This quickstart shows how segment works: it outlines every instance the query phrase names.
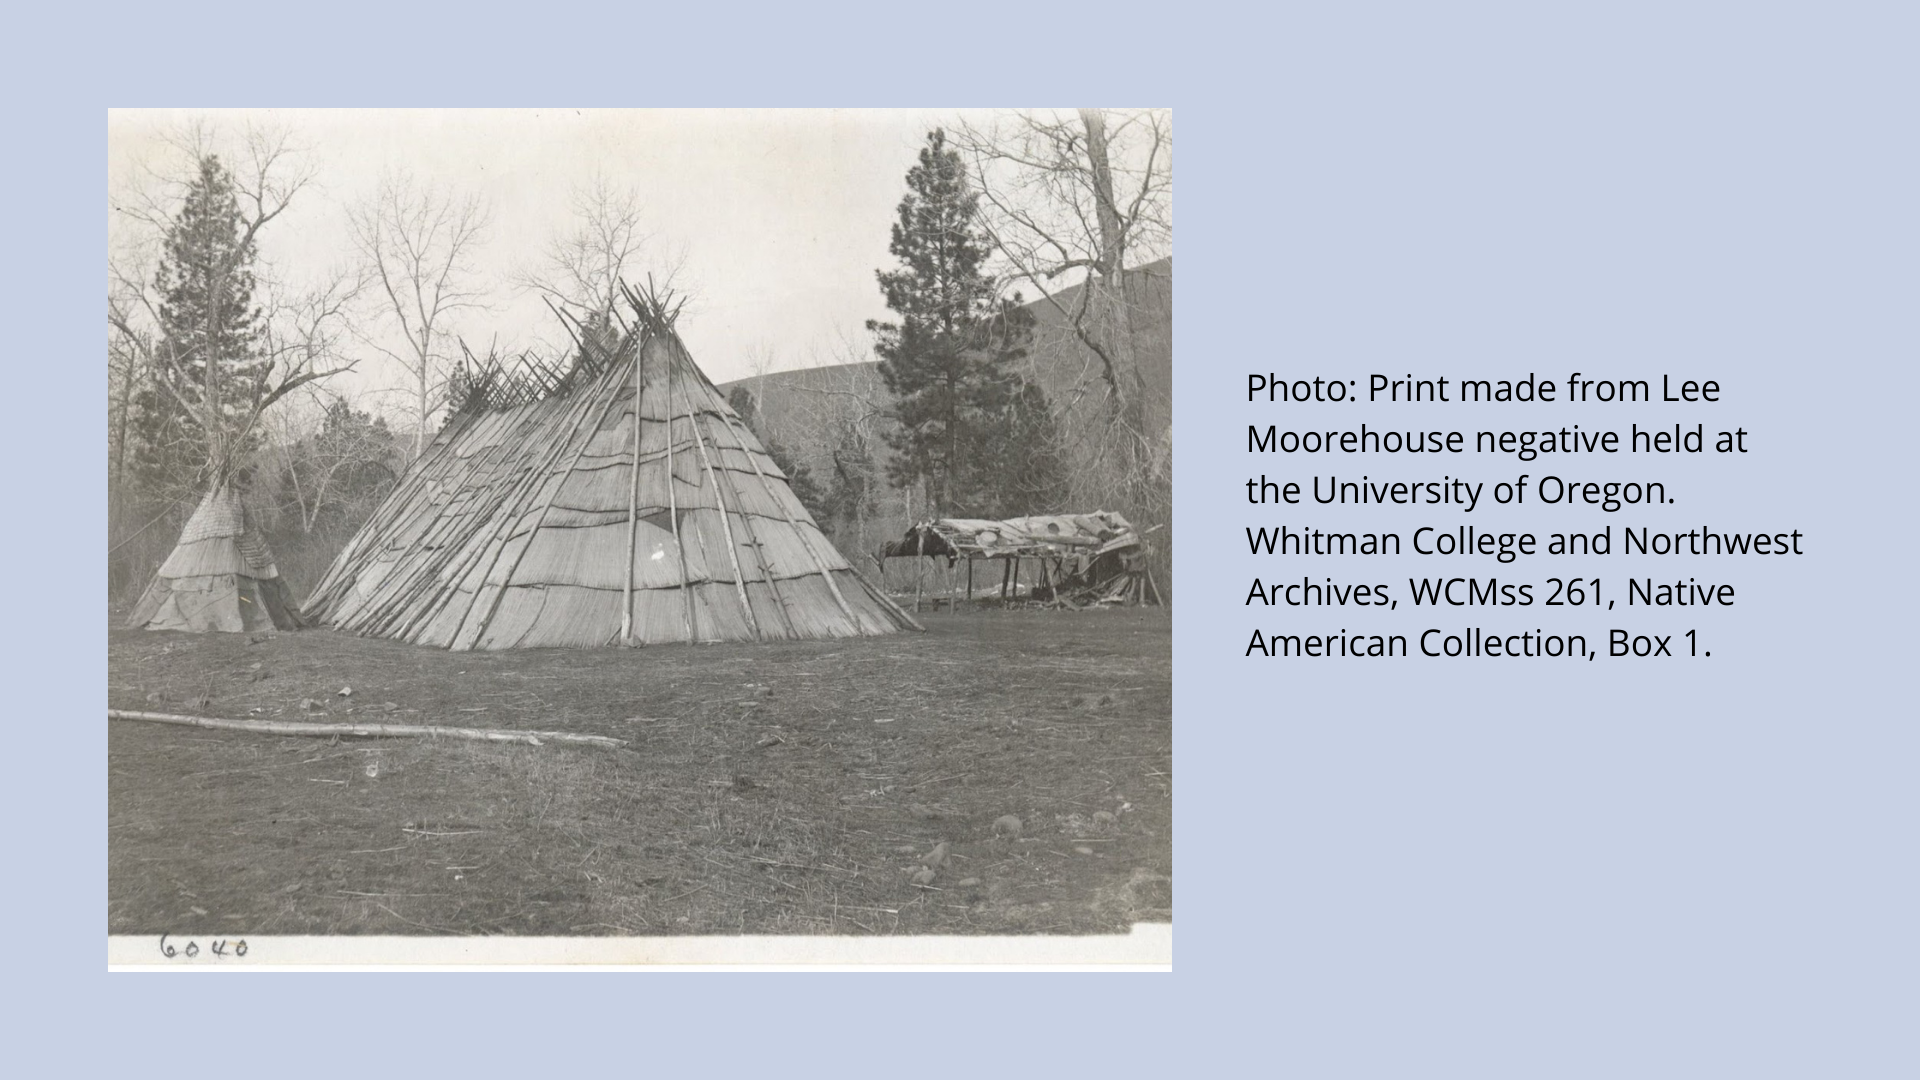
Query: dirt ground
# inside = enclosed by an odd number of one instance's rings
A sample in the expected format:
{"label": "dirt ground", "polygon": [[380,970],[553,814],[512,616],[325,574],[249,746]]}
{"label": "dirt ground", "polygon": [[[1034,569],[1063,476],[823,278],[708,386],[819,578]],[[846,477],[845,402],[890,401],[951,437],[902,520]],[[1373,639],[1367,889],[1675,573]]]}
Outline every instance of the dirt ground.
{"label": "dirt ground", "polygon": [[[929,632],[845,641],[458,654],[319,631],[263,636],[112,631],[109,649],[109,707],[202,715],[575,731],[629,739],[625,749],[413,739],[331,741],[114,721],[109,724],[109,928],[115,935],[506,934],[516,935],[1105,933],[1171,917],[1171,668],[1169,619],[1162,609],[1074,612],[983,610],[925,615]],[[950,853],[929,884],[912,877],[940,841]],[[1020,818],[1018,838],[994,832],[1004,814]]]}

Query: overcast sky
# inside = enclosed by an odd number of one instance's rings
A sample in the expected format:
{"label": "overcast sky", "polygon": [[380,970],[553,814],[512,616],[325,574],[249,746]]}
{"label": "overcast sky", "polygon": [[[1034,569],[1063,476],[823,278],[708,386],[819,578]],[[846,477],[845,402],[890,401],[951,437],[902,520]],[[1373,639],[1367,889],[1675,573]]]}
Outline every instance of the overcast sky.
{"label": "overcast sky", "polygon": [[[262,235],[261,255],[292,280],[311,278],[352,257],[344,231],[344,207],[364,198],[389,168],[486,199],[493,219],[476,261],[482,283],[493,286],[488,310],[462,313],[455,328],[477,352],[497,333],[502,344],[523,347],[557,335],[552,317],[537,298],[511,288],[514,270],[536,263],[551,237],[572,227],[571,192],[598,173],[637,189],[658,256],[686,255],[678,284],[693,297],[681,319],[681,332],[698,363],[718,382],[751,374],[759,356],[774,370],[867,358],[865,320],[887,316],[873,273],[894,264],[886,245],[905,179],[928,130],[961,114],[924,111],[273,111],[256,112],[113,111],[108,131],[110,251],[129,228],[111,209],[112,199],[139,181],[140,169],[168,161],[163,133],[195,117],[209,118],[222,137],[236,136],[249,119],[285,126],[317,170],[316,184]],[[399,385],[402,373],[368,353],[360,385]],[[848,341],[863,355],[845,356]]]}

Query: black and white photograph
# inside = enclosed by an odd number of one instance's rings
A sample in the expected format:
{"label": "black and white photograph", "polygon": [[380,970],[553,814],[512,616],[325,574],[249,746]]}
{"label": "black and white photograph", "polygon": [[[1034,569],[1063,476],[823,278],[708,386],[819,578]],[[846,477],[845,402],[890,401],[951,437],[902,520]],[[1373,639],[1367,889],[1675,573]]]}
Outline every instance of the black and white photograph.
{"label": "black and white photograph", "polygon": [[1116,108],[965,110],[111,110],[108,115],[108,928],[111,965],[1170,965],[1173,897],[1172,111]]}

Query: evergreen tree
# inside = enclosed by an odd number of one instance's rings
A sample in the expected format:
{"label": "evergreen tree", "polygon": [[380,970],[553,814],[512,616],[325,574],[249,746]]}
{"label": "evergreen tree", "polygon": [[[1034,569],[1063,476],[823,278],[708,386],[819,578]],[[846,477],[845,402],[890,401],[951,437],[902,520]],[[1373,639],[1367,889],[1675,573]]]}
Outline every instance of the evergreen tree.
{"label": "evergreen tree", "polygon": [[869,322],[883,380],[895,398],[899,429],[886,435],[895,455],[887,470],[894,486],[904,488],[924,482],[935,512],[942,515],[993,515],[1056,509],[1051,505],[1028,505],[1017,493],[1032,482],[1004,471],[1011,458],[1046,463],[1034,446],[1007,446],[1006,439],[1043,437],[1051,423],[1036,426],[1036,408],[1045,411],[1044,393],[1023,383],[1012,367],[1024,355],[1034,325],[1031,313],[1000,297],[996,282],[982,269],[993,249],[977,222],[977,198],[959,153],[947,148],[944,130],[935,129],[906,178],[908,191],[899,206],[889,251],[901,260],[898,270],[878,272],[879,285],[898,323]]}
{"label": "evergreen tree", "polygon": [[272,361],[259,355],[265,322],[253,300],[255,247],[246,230],[231,177],[216,156],[201,157],[199,169],[165,237],[162,260],[155,281],[160,338],[149,383],[136,398],[138,469],[152,491],[189,486],[205,463],[242,448],[229,446],[247,417]]}
{"label": "evergreen tree", "polygon": [[1000,434],[991,444],[996,451],[991,464],[1001,482],[980,512],[984,517],[996,519],[1060,512],[1070,496],[1070,483],[1055,419],[1044,393],[1036,384],[1021,383],[999,421]]}

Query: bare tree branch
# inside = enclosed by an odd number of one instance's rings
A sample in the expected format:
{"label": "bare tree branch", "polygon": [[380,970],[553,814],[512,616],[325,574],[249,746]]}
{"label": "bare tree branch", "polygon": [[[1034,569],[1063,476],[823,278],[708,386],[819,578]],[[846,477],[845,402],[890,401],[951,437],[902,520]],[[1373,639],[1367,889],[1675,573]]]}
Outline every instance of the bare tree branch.
{"label": "bare tree branch", "polygon": [[589,324],[619,319],[621,285],[647,275],[661,288],[673,288],[686,262],[686,252],[669,247],[658,233],[647,231],[645,208],[635,188],[617,184],[602,173],[571,190],[572,228],[551,238],[537,263],[518,269],[511,277],[520,290],[534,293],[579,322]]}
{"label": "bare tree branch", "polygon": [[[1166,431],[1150,430],[1128,278],[1129,269],[1172,254],[1172,115],[1163,109],[1127,113],[1090,110],[1006,113],[962,120],[952,140],[967,156],[973,181],[981,189],[981,223],[993,240],[1005,282],[1033,290],[1080,347],[1084,367],[1062,395],[1063,437],[1076,441],[1076,459],[1087,463],[1080,481],[1159,518],[1167,512],[1170,437]],[[1103,402],[1096,411],[1082,402]]]}
{"label": "bare tree branch", "polygon": [[480,306],[483,293],[473,285],[472,257],[489,224],[490,212],[483,202],[419,183],[406,173],[387,174],[372,197],[349,211],[350,226],[366,272],[385,297],[385,310],[406,342],[405,354],[377,345],[378,350],[406,365],[414,391],[415,453],[423,449],[429,420],[438,407],[436,397],[442,373],[451,360],[449,318],[459,311]]}

